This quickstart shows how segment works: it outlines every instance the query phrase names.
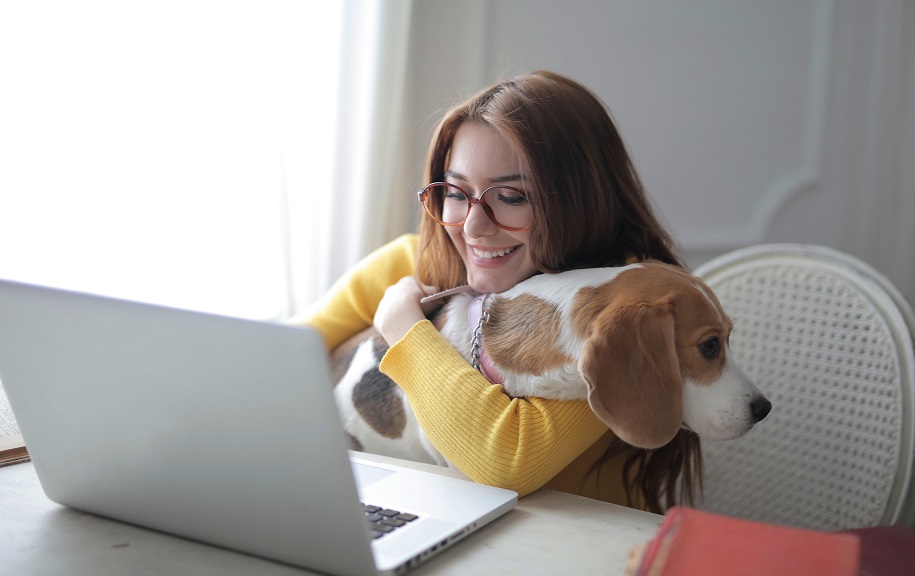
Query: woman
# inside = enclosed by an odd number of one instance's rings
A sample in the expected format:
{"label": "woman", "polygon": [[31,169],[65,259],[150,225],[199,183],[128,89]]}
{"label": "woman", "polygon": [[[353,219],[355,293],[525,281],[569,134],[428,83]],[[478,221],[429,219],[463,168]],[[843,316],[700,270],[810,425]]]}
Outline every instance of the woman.
{"label": "woman", "polygon": [[425,318],[440,301],[421,306],[420,298],[440,289],[466,285],[481,293],[501,292],[533,275],[589,267],[616,266],[635,259],[653,258],[678,265],[670,238],[655,217],[621,139],[602,103],[582,85],[554,73],[539,71],[495,84],[447,112],[433,137],[424,176],[430,184],[419,194],[426,209],[418,235],[406,235],[373,253],[340,280],[311,311],[293,321],[317,327],[331,349],[373,323],[390,346],[380,367],[405,393],[424,432],[447,459],[474,481],[513,489],[523,496],[543,486],[658,512],[676,502],[676,478],[683,472],[683,488],[689,499],[698,451],[698,440],[683,432],[669,446],[649,452],[622,445],[583,401],[560,401],[537,398],[510,398],[467,363]]}

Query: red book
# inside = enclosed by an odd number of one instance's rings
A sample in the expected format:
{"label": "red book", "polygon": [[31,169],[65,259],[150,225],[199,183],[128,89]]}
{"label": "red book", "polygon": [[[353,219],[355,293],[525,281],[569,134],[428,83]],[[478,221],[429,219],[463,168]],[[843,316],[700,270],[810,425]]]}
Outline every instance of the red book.
{"label": "red book", "polygon": [[683,507],[675,507],[668,511],[657,535],[646,545],[631,555],[626,576],[859,576],[860,540],[857,534],[813,531],[735,518]]}

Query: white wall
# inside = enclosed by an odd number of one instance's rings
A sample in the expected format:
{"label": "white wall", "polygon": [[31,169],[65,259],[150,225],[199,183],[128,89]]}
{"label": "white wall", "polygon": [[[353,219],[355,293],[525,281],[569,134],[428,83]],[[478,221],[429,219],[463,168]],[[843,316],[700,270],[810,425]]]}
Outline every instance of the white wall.
{"label": "white wall", "polygon": [[692,0],[688,2],[653,0],[468,0],[420,0],[414,4],[406,108],[404,154],[404,187],[417,187],[430,134],[445,107],[508,74],[544,68],[567,74],[595,90],[610,107],[650,193],[692,266],[730,249],[765,242],[798,242],[828,245],[867,260],[895,283],[915,302],[915,6],[904,0]]}

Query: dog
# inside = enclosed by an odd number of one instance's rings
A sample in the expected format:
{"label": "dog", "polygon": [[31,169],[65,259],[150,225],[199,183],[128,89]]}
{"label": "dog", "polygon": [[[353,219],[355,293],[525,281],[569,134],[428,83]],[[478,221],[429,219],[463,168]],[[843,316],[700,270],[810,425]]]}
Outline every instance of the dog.
{"label": "dog", "polygon": [[[454,294],[432,319],[435,326],[460,353],[511,397],[539,397],[564,400],[587,400],[593,411],[623,442],[639,448],[654,449],[669,443],[682,427],[707,440],[728,440],[745,434],[771,411],[771,404],[733,360],[728,343],[733,324],[711,289],[700,279],[677,267],[652,260],[620,267],[580,269],[556,274],[538,274],[502,293],[483,295],[467,292]],[[424,435],[402,391],[377,369],[388,346],[371,328],[335,349],[332,355],[337,406],[354,449],[440,465],[449,464]]]}

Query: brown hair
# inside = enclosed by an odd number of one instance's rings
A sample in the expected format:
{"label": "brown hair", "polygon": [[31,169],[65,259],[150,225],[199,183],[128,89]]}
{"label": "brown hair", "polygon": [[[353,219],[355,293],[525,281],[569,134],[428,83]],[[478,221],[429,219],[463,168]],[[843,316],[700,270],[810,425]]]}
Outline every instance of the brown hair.
{"label": "brown hair", "polygon": [[[530,258],[541,273],[556,273],[573,269],[622,265],[629,258],[651,258],[680,266],[671,237],[659,223],[621,138],[605,105],[589,90],[573,80],[548,71],[537,71],[496,83],[449,110],[437,128],[430,145],[425,172],[425,182],[443,181],[455,133],[465,121],[481,122],[495,129],[515,150],[524,179],[524,189],[533,210],[536,223],[529,244]],[[661,493],[666,492],[668,505],[681,470],[690,477],[694,471],[689,463],[698,457],[698,442],[674,442],[652,451],[618,447],[595,463],[595,470],[608,458],[626,450],[628,464],[626,478],[633,478],[650,509],[657,511]],[[417,269],[420,282],[445,289],[466,283],[466,269],[443,227],[423,216],[420,227],[420,246]],[[692,488],[692,478],[684,478],[683,488]],[[627,480],[627,492],[633,497]]]}

